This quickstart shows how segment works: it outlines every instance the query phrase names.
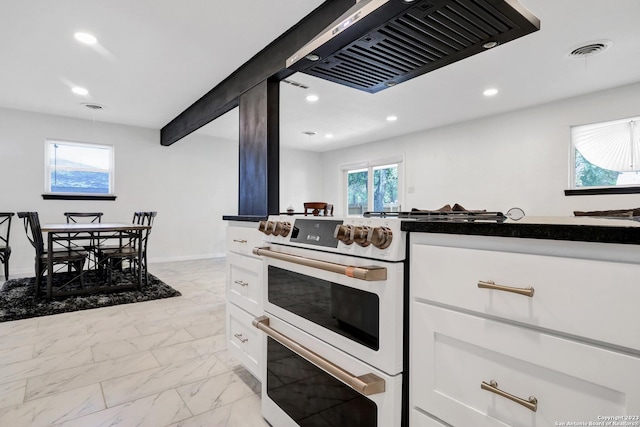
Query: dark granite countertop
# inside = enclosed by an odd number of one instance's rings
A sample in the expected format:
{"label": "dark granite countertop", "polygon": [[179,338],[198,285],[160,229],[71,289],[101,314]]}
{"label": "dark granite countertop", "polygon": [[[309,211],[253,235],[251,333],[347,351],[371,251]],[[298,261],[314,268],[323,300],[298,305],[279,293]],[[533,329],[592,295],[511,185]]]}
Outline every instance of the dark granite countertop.
{"label": "dark granite countertop", "polygon": [[541,218],[537,223],[535,219],[527,219],[527,222],[509,222],[501,223],[479,222],[474,223],[438,221],[434,222],[409,220],[403,221],[401,227],[403,231],[433,233],[506,237],[557,240],[640,245],[640,222],[629,220],[590,219],[581,221],[571,217],[564,219],[560,217]]}
{"label": "dark granite countertop", "polygon": [[262,220],[266,220],[268,216],[262,216],[242,215],[224,215],[222,220],[233,221],[241,221],[254,222],[258,222]]}

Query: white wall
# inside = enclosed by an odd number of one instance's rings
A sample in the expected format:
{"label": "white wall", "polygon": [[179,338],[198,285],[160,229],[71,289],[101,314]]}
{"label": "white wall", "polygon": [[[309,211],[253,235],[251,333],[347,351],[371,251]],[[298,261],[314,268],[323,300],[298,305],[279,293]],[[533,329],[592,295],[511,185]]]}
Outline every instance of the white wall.
{"label": "white wall", "polygon": [[292,206],[296,212],[303,212],[303,202],[316,201],[324,201],[322,192],[323,182],[327,174],[323,172],[320,153],[307,151],[288,149],[281,149],[280,160],[280,212],[285,212],[288,207]]}
{"label": "white wall", "polygon": [[[223,256],[225,251],[225,222],[222,215],[236,213],[238,204],[238,143],[193,133],[170,147],[160,146],[159,130],[155,130],[4,109],[0,109],[0,180],[1,184],[0,211],[39,211],[41,223],[64,222],[63,211],[103,211],[103,221],[131,221],[132,213],[137,210],[156,210],[158,214],[149,243],[150,262],[156,261]],[[44,190],[44,142],[46,138],[109,144],[115,146],[115,185],[116,201],[81,201],[43,200],[41,196]],[[13,251],[10,264],[12,276],[33,274],[33,250],[26,238],[21,222],[16,216],[12,225],[11,244]]]}
{"label": "white wall", "polygon": [[[149,255],[152,261],[224,256],[226,223],[221,216],[238,213],[238,143],[194,133],[170,147],[159,146],[159,131],[155,130],[4,109],[0,109],[0,180],[3,184],[0,194],[0,211],[36,210],[40,213],[42,222],[62,222],[64,211],[103,211],[107,221],[129,221],[134,210],[155,210],[159,212],[150,242]],[[334,203],[337,216],[343,207],[340,198],[340,165],[404,155],[406,165],[403,208],[435,209],[447,203],[459,203],[470,209],[506,210],[514,206],[522,207],[528,215],[571,215],[573,210],[589,210],[640,207],[640,195],[563,196],[568,184],[569,147],[569,126],[639,115],[640,83],[628,86],[500,115],[326,153],[282,149],[280,163],[280,207],[283,212],[291,204],[298,212],[304,201],[322,200]],[[116,151],[116,201],[71,201],[43,200],[44,180],[44,142],[46,138],[113,144]],[[33,254],[18,220],[13,218],[11,275],[32,274]],[[414,187],[414,193],[407,194],[407,187]]]}
{"label": "white wall", "polygon": [[[515,206],[522,208],[528,215],[572,215],[574,210],[590,210],[631,208],[640,207],[640,195],[564,196],[564,190],[568,188],[570,143],[569,126],[640,115],[640,84],[627,86],[504,114],[407,135],[397,138],[324,153],[322,159],[325,176],[323,191],[325,200],[336,199],[336,214],[344,213],[344,203],[335,196],[340,192],[340,166],[360,161],[398,156],[405,157],[405,179],[403,208],[436,209],[446,204],[458,203],[469,209],[506,210]],[[406,190],[411,187],[415,190],[409,194]]]}

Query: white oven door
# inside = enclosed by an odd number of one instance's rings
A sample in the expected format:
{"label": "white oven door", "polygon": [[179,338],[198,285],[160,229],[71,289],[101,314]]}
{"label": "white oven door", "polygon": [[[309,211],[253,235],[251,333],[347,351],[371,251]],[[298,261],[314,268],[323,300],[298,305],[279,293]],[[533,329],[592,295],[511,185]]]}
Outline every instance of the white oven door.
{"label": "white oven door", "polygon": [[347,426],[352,427],[399,426],[401,422],[402,374],[391,376],[367,365],[275,317],[264,316],[253,321],[255,325],[268,335],[263,342],[263,353],[266,357],[263,366],[262,399],[262,415],[271,425],[280,427],[309,426]]}
{"label": "white oven door", "polygon": [[267,314],[276,316],[353,356],[391,375],[399,374],[403,369],[402,356],[403,270],[404,264],[400,262],[386,262],[291,247],[274,245],[270,249],[262,248],[253,251],[264,257],[263,270],[266,287],[263,293],[264,310]]}

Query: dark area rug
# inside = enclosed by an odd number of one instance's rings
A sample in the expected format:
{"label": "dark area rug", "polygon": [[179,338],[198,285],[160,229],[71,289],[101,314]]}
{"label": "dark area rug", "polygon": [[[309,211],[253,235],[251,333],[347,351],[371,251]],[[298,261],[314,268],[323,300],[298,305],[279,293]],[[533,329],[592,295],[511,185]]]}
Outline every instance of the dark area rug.
{"label": "dark area rug", "polygon": [[[141,292],[136,289],[122,290],[116,289],[108,292],[60,297],[56,297],[49,301],[45,299],[46,291],[44,285],[41,285],[39,298],[35,300],[35,277],[9,280],[0,288],[0,322],[29,318],[61,313],[132,303],[179,296],[182,294],[153,275],[149,275],[149,282],[143,284]],[[125,275],[118,280],[124,285],[130,285],[133,278]],[[54,276],[54,288],[56,283],[65,281],[64,274]],[[42,281],[46,282],[46,278]]]}

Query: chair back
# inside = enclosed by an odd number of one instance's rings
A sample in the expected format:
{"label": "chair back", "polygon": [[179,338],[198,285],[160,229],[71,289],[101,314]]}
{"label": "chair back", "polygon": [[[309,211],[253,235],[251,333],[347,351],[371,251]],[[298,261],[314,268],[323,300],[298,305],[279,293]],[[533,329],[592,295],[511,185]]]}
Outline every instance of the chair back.
{"label": "chair back", "polygon": [[69,223],[87,222],[94,223],[101,223],[101,219],[103,215],[103,212],[65,212],[64,214],[66,218],[66,222]]}
{"label": "chair back", "polygon": [[[154,220],[157,215],[157,211],[143,211],[139,212],[134,212],[133,219],[133,223],[139,225],[147,225],[152,227]],[[142,243],[143,245],[143,251],[146,251],[146,246],[148,237],[152,231],[149,227],[143,235]]]}
{"label": "chair back", "polygon": [[142,211],[138,212],[134,212],[133,217],[133,224],[142,225],[147,225],[152,226],[155,218],[157,215],[157,211]]}
{"label": "chair back", "polygon": [[9,243],[11,224],[12,218],[15,214],[12,212],[2,212],[0,215],[0,250],[5,250],[10,251],[10,247]]}
{"label": "chair back", "polygon": [[314,216],[318,216],[321,215],[325,216],[327,211],[327,202],[304,202],[304,214],[306,217],[309,212]]}
{"label": "chair back", "polygon": [[34,248],[36,252],[36,257],[41,257],[44,253],[44,241],[38,214],[37,212],[18,212],[18,217],[23,219],[24,223],[24,228],[28,239]]}

